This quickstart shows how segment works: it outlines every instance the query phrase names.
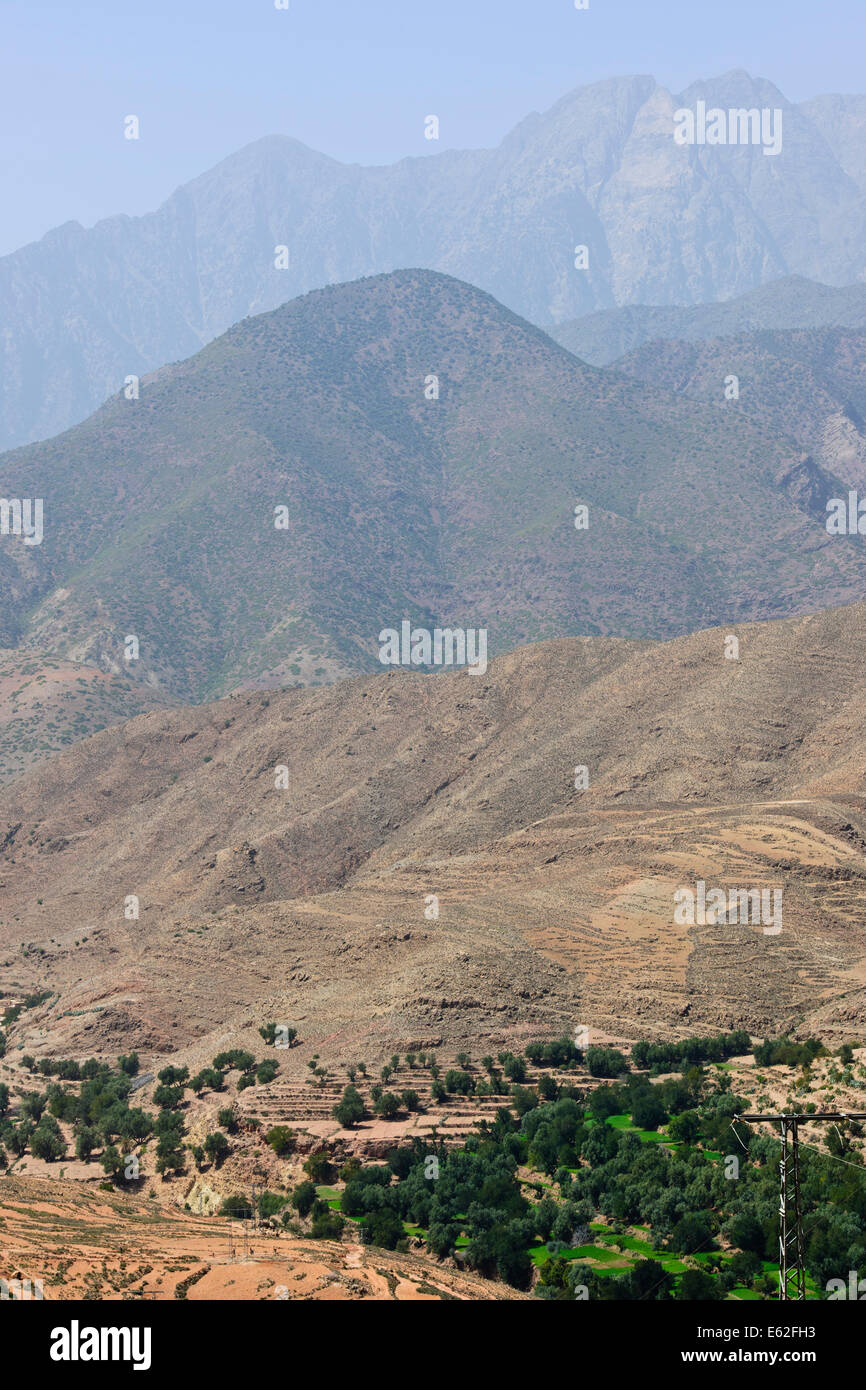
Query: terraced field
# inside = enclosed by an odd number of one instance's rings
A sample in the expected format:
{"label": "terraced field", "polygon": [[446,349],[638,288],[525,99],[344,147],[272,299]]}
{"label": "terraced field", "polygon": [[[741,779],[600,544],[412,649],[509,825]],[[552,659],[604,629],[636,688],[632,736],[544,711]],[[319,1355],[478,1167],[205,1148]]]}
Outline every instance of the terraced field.
{"label": "terraced field", "polygon": [[230,1222],[202,1219],[155,1201],[94,1192],[69,1183],[9,1177],[0,1182],[0,1279],[41,1281],[45,1300],[215,1300],[410,1301],[523,1299],[524,1295],[454,1269],[439,1268],[411,1253],[399,1254],[351,1243],[311,1241],[263,1230],[254,1231],[245,1247]]}

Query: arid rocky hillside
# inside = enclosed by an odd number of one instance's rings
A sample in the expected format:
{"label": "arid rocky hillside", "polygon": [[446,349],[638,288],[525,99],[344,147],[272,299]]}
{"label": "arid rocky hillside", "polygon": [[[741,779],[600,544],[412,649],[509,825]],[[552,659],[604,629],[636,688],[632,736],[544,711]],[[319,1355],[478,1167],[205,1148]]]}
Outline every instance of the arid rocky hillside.
{"label": "arid rocky hillside", "polygon": [[440,1266],[415,1254],[371,1249],[360,1244],[298,1239],[268,1229],[252,1237],[256,1259],[240,1263],[229,1258],[229,1225],[185,1214],[167,1203],[88,1190],[69,1182],[7,1177],[0,1189],[0,1276],[14,1281],[21,1268],[31,1282],[41,1278],[45,1301],[198,1300],[241,1301],[470,1301],[525,1300],[528,1295],[468,1272]]}
{"label": "arid rocky hillside", "polygon": [[[320,689],[243,694],[203,708],[153,712],[101,733],[14,782],[0,795],[1,987],[10,995],[38,988],[60,996],[28,1015],[27,1048],[38,1053],[208,1051],[217,1040],[254,1037],[259,1023],[279,1018],[297,1022],[311,1047],[324,1038],[332,1055],[350,1055],[360,1037],[372,1054],[398,1045],[480,1045],[518,1030],[605,1026],[624,1036],[742,1026],[756,1032],[808,1029],[830,1038],[862,1030],[866,1008],[866,741],[864,734],[866,605],[797,620],[706,631],[665,644],[570,638],[517,651],[495,661],[484,676],[385,674]],[[674,893],[703,879],[710,887],[783,890],[783,931],[766,936],[760,924],[682,925],[674,921]],[[587,768],[588,790],[575,790],[578,767]]]}

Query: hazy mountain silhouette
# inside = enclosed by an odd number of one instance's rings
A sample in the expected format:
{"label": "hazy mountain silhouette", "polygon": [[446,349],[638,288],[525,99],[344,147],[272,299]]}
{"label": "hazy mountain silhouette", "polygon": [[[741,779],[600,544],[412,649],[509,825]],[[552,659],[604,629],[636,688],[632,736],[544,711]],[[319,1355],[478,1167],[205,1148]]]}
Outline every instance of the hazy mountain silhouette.
{"label": "hazy mountain silhouette", "polygon": [[[342,164],[283,136],[268,137],[244,148],[175,192],[158,211],[143,217],[112,216],[88,231],[73,221],[0,261],[0,319],[4,326],[0,364],[0,447],[49,436],[86,416],[131,374],[139,375],[189,354],[246,315],[267,310],[315,287],[408,266],[429,266],[477,284],[526,317],[543,325],[564,322],[591,311],[626,304],[690,304],[730,297],[790,273],[844,285],[862,278],[866,219],[863,149],[866,145],[866,101],[857,97],[829,97],[799,106],[790,104],[772,83],[734,71],[674,96],[648,76],[619,77],[577,89],[544,113],[527,116],[494,150],[452,151],[375,168]],[[673,139],[675,109],[700,100],[724,108],[780,108],[784,116],[782,153],[768,158],[760,146],[678,146]],[[574,268],[577,245],[589,247],[588,269]],[[289,269],[275,269],[277,246],[288,247]]]}

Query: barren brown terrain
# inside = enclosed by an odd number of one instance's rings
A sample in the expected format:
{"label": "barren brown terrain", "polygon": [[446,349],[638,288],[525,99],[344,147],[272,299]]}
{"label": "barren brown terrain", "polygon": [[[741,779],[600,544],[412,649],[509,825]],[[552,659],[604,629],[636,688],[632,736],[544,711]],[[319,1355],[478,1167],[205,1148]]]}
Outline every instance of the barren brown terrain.
{"label": "barren brown terrain", "polygon": [[[657,645],[609,639],[565,639],[520,650],[493,663],[485,676],[385,674],[320,689],[246,694],[206,707],[147,714],[70,749],[7,787],[1,797],[0,987],[9,996],[50,989],[52,999],[22,1019],[16,1041],[35,1055],[111,1055],[135,1045],[145,1058],[174,1053],[199,1066],[223,1045],[249,1045],[262,1021],[291,1020],[303,1044],[290,1055],[299,1070],[316,1050],[336,1060],[442,1045],[474,1052],[515,1036],[552,1035],[581,1023],[631,1037],[745,1026],[755,1033],[807,1030],[830,1039],[858,1038],[866,1013],[866,747],[859,721],[866,688],[860,653],[866,641],[866,607],[859,605],[810,617],[738,628],[739,660],[726,660],[724,628]],[[702,878],[713,886],[783,889],[783,931],[768,937],[758,925],[677,925],[672,894]],[[575,766],[589,768],[589,790],[574,790]],[[275,787],[279,767],[288,768],[288,788]]]}
{"label": "barren brown terrain", "polygon": [[43,1299],[68,1301],[137,1299],[347,1301],[525,1300],[531,1296],[472,1274],[437,1265],[410,1252],[401,1254],[353,1243],[303,1240],[272,1230],[251,1233],[245,1255],[239,1258],[240,1245],[230,1248],[231,1224],[197,1219],[163,1203],[90,1190],[64,1182],[8,1177],[0,1185],[0,1278],[41,1280]]}

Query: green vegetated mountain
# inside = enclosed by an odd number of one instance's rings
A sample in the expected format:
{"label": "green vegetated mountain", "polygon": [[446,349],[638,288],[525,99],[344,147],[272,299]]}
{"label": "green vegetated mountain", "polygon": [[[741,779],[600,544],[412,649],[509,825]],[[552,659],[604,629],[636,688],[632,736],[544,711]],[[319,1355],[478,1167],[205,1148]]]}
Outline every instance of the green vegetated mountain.
{"label": "green vegetated mountain", "polygon": [[[374,169],[343,164],[282,135],[269,136],[242,149],[176,191],[158,210],[142,217],[113,216],[88,229],[70,221],[0,262],[0,448],[47,437],[87,416],[132,373],[139,375],[190,354],[246,315],[260,313],[319,286],[420,264],[478,284],[517,312],[540,324],[562,323],[590,311],[626,304],[690,304],[729,298],[786,275],[805,275],[839,286],[863,278],[866,223],[866,177],[861,154],[866,126],[862,97],[831,97],[803,105],[789,102],[772,82],[736,70],[672,93],[648,75],[618,77],[575,89],[544,113],[531,113],[492,150],[458,150],[462,133],[442,114],[441,153],[432,154],[420,112],[417,118],[418,157]],[[725,110],[782,111],[781,151],[768,157],[760,144],[677,145],[674,112],[699,102]],[[575,268],[575,246],[588,247],[588,266]],[[276,266],[276,247],[286,247],[285,269]]]}
{"label": "green vegetated mountain", "polygon": [[[776,441],[738,416],[582,363],[481,291],[433,272],[407,271],[320,291],[237,326],[195,357],[144,380],[138,401],[119,395],[85,423],[49,442],[13,451],[0,459],[5,495],[44,499],[44,541],[37,547],[7,535],[0,546],[2,642],[114,670],[175,698],[198,700],[249,684],[322,683],[349,672],[380,669],[378,634],[402,622],[488,629],[490,655],[543,638],[580,632],[662,638],[710,624],[798,613],[866,594],[866,560],[859,545],[823,531],[823,499],[839,486],[797,445]],[[138,637],[140,660],[124,662],[126,637]],[[575,505],[588,506],[588,530],[575,527]],[[275,526],[279,507],[287,508],[288,528]]]}
{"label": "green vegetated mountain", "polygon": [[[787,332],[760,331],[701,342],[665,341],[648,343],[616,362],[617,369],[665,391],[673,391],[697,400],[710,401],[757,424],[774,436],[787,435],[800,443],[823,468],[854,489],[866,490],[866,326],[858,330],[837,327]],[[725,382],[736,375],[739,398],[727,400]]]}
{"label": "green vegetated mountain", "polygon": [[[0,462],[6,496],[44,498],[44,541],[35,547],[7,535],[0,548],[3,642],[113,670],[181,699],[201,699],[249,684],[322,683],[349,672],[379,669],[379,632],[402,622],[488,629],[490,655],[530,641],[577,632],[660,638],[714,623],[792,614],[858,598],[866,592],[866,559],[859,544],[825,535],[823,501],[841,485],[795,444],[777,441],[741,417],[582,363],[484,293],[434,272],[406,271],[313,293],[269,314],[246,320],[193,358],[144,380],[138,401],[119,395],[85,423],[51,441],[10,452]],[[123,661],[125,639],[138,637],[140,660]],[[575,505],[589,507],[588,530],[575,527]],[[279,507],[287,507],[288,527],[276,526]]]}
{"label": "green vegetated mountain", "polygon": [[576,356],[595,365],[607,365],[655,339],[677,339],[695,341],[739,335],[756,330],[804,329],[837,326],[866,329],[866,285],[858,284],[840,288],[824,285],[800,276],[789,276],[729,300],[692,306],[636,305],[601,310],[549,329],[550,334]]}

